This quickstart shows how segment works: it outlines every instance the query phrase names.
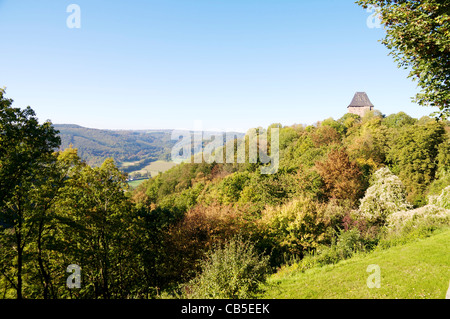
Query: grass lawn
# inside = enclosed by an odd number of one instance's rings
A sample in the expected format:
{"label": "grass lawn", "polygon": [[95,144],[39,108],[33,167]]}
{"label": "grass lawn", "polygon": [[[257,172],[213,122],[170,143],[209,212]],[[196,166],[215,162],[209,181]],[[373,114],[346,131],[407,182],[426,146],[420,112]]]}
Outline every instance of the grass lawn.
{"label": "grass lawn", "polygon": [[[295,265],[280,271],[270,277],[266,287],[267,291],[259,298],[270,299],[337,299],[341,298],[350,299],[393,299],[397,298],[404,299],[444,299],[449,286],[450,276],[450,229],[447,228],[425,239],[418,239],[413,242],[383,250],[377,250],[365,255],[358,255],[350,259],[342,261],[336,264],[307,270],[303,273],[295,270]],[[381,278],[380,288],[367,288],[367,279],[374,272],[367,272],[367,267],[372,264],[379,265]]]}

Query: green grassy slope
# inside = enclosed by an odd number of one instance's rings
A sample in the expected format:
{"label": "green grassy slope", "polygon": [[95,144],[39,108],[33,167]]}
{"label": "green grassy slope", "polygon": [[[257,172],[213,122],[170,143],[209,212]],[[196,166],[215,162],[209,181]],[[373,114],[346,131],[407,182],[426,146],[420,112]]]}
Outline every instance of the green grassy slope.
{"label": "green grassy slope", "polygon": [[[296,272],[294,266],[278,272],[271,277],[267,286],[267,291],[260,298],[274,299],[278,298],[291,299],[337,299],[341,298],[350,299],[370,299],[374,298],[381,299],[415,299],[419,298],[432,299],[444,299],[449,286],[450,274],[450,230],[448,228],[430,237],[384,250],[377,250],[366,255],[360,255],[333,265],[308,270],[304,273]],[[367,288],[367,279],[374,272],[367,272],[367,267],[373,264],[379,265],[381,274],[381,288]]]}

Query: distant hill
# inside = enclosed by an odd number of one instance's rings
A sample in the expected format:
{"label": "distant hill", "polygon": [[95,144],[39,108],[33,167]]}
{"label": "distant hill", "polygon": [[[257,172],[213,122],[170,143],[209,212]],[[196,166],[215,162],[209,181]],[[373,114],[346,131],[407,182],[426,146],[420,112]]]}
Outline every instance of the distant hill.
{"label": "distant hill", "polygon": [[[88,128],[73,124],[54,124],[55,129],[57,129],[61,138],[61,148],[64,149],[72,145],[72,147],[78,149],[78,155],[90,165],[95,166],[101,165],[106,158],[113,158],[122,170],[129,173],[138,171],[144,168],[153,162],[159,160],[166,161],[170,161],[171,151],[177,141],[171,139],[172,130],[168,129],[164,130],[107,130]],[[236,133],[239,137],[243,137],[245,133]],[[206,135],[213,132],[205,132]]]}
{"label": "distant hill", "polygon": [[[55,124],[54,126],[60,133],[62,150],[71,146],[78,149],[79,156],[89,164],[95,166],[99,165],[107,158],[112,158],[119,164],[125,162],[138,162],[143,165],[159,159],[167,161],[170,157],[170,150],[176,142],[171,140],[171,130],[135,130],[105,130],[88,128],[72,124]],[[128,170],[134,170],[133,165],[127,165]]]}

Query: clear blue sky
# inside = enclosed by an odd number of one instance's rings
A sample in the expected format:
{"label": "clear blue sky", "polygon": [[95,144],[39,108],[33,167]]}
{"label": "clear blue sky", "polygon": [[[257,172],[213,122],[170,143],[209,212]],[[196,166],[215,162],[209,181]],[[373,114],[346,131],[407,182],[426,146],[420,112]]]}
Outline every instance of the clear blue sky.
{"label": "clear blue sky", "polygon": [[[411,98],[417,91],[416,84],[407,78],[407,71],[398,69],[387,49],[378,41],[384,37],[384,29],[368,28],[366,21],[370,14],[350,0],[144,0],[115,1],[83,0],[60,1],[50,0],[0,0],[0,87],[7,86],[7,96],[14,99],[16,107],[32,106],[41,121],[49,119],[54,123],[72,123],[89,127],[109,129],[192,129],[195,121],[202,121],[204,130],[235,130],[245,132],[248,128],[278,123],[289,125],[297,123],[311,124],[329,117],[339,118],[347,112],[346,108],[356,91],[365,91],[377,109],[387,114],[404,111],[417,118],[434,111],[411,103]],[[73,3],[81,7],[81,29],[71,29],[66,26],[67,6]]]}

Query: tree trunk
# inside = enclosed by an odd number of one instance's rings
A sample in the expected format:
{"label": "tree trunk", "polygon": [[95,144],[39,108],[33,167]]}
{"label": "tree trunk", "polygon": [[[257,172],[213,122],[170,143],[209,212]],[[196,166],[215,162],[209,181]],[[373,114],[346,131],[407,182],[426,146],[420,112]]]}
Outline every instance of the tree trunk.
{"label": "tree trunk", "polygon": [[21,232],[21,228],[22,224],[20,216],[19,218],[19,225],[16,233],[17,245],[17,251],[18,255],[17,256],[18,260],[17,269],[17,289],[16,287],[17,295],[17,299],[21,299],[23,298],[22,293],[22,272],[23,254]]}
{"label": "tree trunk", "polygon": [[15,228],[16,241],[17,249],[17,283],[16,290],[17,294],[16,298],[18,299],[22,299],[23,298],[22,293],[22,278],[23,256],[23,249],[22,236],[23,216],[20,201],[18,201],[17,204],[17,212],[18,222]]}
{"label": "tree trunk", "polygon": [[48,299],[49,298],[50,276],[48,272],[47,272],[45,268],[44,263],[42,256],[42,236],[44,223],[44,219],[42,217],[39,224],[37,243],[38,253],[38,262],[43,282],[43,295],[44,299]]}

